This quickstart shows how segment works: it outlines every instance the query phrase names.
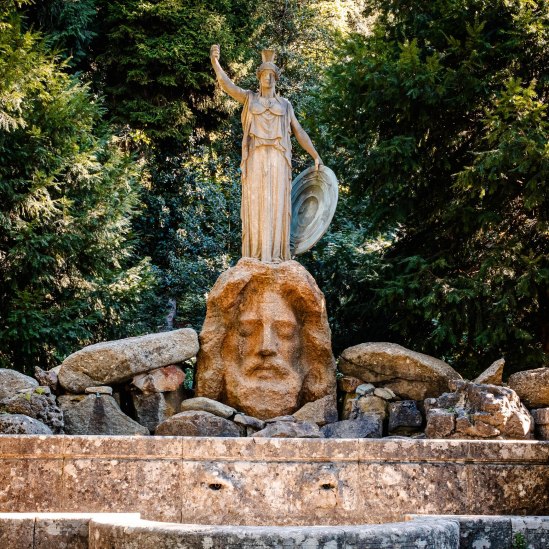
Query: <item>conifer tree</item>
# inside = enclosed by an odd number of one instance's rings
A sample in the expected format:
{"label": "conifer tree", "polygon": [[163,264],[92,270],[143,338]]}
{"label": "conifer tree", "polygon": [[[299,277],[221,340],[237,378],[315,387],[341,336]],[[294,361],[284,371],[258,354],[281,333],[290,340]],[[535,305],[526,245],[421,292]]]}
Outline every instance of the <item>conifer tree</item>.
{"label": "conifer tree", "polygon": [[133,259],[130,243],[130,219],[136,200],[135,184],[140,176],[138,167],[128,154],[124,152],[101,119],[103,112],[100,102],[47,51],[41,38],[31,32],[22,31],[19,17],[10,5],[2,10],[0,25],[0,365],[32,372],[35,365],[50,366],[86,343],[137,330],[132,323],[131,311],[152,281],[146,262],[138,263]]}

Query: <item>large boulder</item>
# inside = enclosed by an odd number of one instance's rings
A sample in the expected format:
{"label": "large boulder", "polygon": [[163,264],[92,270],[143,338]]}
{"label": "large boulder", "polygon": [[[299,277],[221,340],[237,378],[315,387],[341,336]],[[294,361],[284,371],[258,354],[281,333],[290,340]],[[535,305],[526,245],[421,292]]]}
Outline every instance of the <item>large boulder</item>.
{"label": "large boulder", "polygon": [[0,411],[12,414],[21,414],[37,420],[48,426],[54,434],[58,434],[63,433],[64,421],[62,412],[57,405],[54,395],[52,395],[49,387],[38,387],[28,389],[13,396],[0,400]]}
{"label": "large boulder", "polygon": [[158,426],[155,433],[157,435],[169,436],[216,437],[240,437],[240,429],[233,422],[204,411],[185,411],[171,417]]}
{"label": "large boulder", "polygon": [[58,403],[64,414],[66,434],[75,435],[148,435],[150,430],[134,421],[121,411],[117,403],[113,397],[106,395],[65,395],[58,397]]}
{"label": "large boulder", "polygon": [[0,434],[27,435],[49,435],[53,434],[50,428],[43,423],[33,418],[20,414],[12,414],[0,413]]}
{"label": "large boulder", "polygon": [[535,408],[545,407],[549,406],[549,367],[540,368],[518,372],[510,376],[508,380],[508,385],[518,394],[521,399],[528,407]]}
{"label": "large boulder", "polygon": [[17,371],[9,369],[0,368],[0,400],[14,396],[22,390],[33,389],[39,385],[36,380]]}
{"label": "large boulder", "polygon": [[221,275],[208,296],[206,317],[200,337],[201,347],[197,358],[196,395],[222,402],[246,414],[263,420],[294,413],[305,404],[336,393],[335,362],[331,348],[331,335],[327,317],[324,297],[310,274],[296,261],[287,261],[277,264],[269,264],[250,258],[242,258],[238,264]]}
{"label": "large boulder", "polygon": [[343,351],[339,365],[340,371],[346,375],[360,379],[365,382],[391,389],[400,398],[410,400],[422,400],[428,397],[436,397],[450,389],[449,381],[462,379],[460,375],[448,364],[436,358],[409,350],[397,344],[372,342],[360,344]]}
{"label": "large boulder", "polygon": [[85,347],[66,358],[62,364],[58,375],[60,384],[68,391],[74,393],[83,393],[87,387],[101,385],[109,385],[121,383],[131,379],[138,374],[186,360],[196,355],[198,351],[198,340],[196,332],[189,328],[152,334],[96,344]]}
{"label": "large boulder", "polygon": [[445,393],[437,399],[426,399],[425,404],[427,424],[425,434],[430,438],[500,439],[532,439],[534,424],[533,419],[513,389],[492,385],[483,385],[465,381],[455,382],[456,391],[449,393]]}

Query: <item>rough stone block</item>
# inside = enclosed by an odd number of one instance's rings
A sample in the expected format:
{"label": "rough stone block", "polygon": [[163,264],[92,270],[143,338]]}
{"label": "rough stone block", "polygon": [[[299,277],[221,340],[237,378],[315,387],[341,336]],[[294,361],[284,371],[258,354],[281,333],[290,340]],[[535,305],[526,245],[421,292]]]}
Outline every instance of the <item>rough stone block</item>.
{"label": "rough stone block", "polygon": [[240,436],[240,430],[233,422],[204,411],[184,411],[169,418],[158,426],[155,433],[156,435],[171,436],[201,436],[236,437]]}
{"label": "rough stone block", "polygon": [[322,438],[322,434],[317,424],[311,422],[303,421],[285,422],[281,421],[279,422],[269,423],[264,429],[253,434],[252,437],[265,438]]}
{"label": "rough stone block", "polygon": [[337,405],[335,395],[328,395],[313,402],[306,403],[303,407],[296,411],[293,415],[298,421],[302,421],[314,423],[321,427],[329,423],[337,422],[338,418]]}
{"label": "rough stone block", "polygon": [[58,405],[63,411],[65,422],[65,433],[73,435],[149,435],[149,430],[133,420],[121,411],[115,399],[108,395],[66,395],[58,397]]}
{"label": "rough stone block", "polygon": [[510,376],[508,380],[508,386],[517,393],[526,406],[530,408],[537,408],[549,406],[549,367],[535,369],[518,372]]}
{"label": "rough stone block", "polygon": [[180,411],[204,411],[225,419],[231,419],[237,412],[237,410],[227,405],[209,398],[203,397],[196,397],[184,400],[180,407]]}
{"label": "rough stone block", "polygon": [[423,418],[421,412],[419,411],[416,401],[406,400],[389,404],[389,425],[388,429],[390,434],[410,434],[420,431],[423,423]]}
{"label": "rough stone block", "polygon": [[383,422],[381,417],[377,414],[365,414],[356,419],[345,420],[327,425],[322,427],[321,431],[325,438],[381,438],[383,430]]}

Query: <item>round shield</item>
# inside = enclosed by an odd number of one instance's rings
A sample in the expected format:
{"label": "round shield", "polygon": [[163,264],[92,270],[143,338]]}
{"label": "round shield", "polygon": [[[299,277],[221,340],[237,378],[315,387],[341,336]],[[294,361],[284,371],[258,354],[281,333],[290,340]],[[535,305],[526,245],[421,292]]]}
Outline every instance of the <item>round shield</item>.
{"label": "round shield", "polygon": [[291,197],[292,207],[291,230],[291,246],[293,255],[300,255],[310,249],[325,233],[334,215],[338,199],[338,183],[334,172],[326,166],[321,165],[317,171],[314,166],[307,169],[297,176],[292,183]]}

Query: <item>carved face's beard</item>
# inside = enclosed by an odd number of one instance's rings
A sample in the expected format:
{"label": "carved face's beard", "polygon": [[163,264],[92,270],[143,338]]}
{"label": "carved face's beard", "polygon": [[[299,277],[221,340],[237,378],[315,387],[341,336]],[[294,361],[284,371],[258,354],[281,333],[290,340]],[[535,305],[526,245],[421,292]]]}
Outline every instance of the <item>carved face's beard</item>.
{"label": "carved face's beard", "polygon": [[[267,357],[263,360],[259,360],[254,357],[242,359],[239,368],[230,369],[225,376],[227,399],[228,403],[244,413],[252,414],[261,419],[267,419],[275,416],[291,414],[296,410],[299,404],[299,398],[304,376],[301,373],[301,368],[296,365],[292,367],[284,361],[274,357]],[[272,409],[278,410],[273,416]]]}

